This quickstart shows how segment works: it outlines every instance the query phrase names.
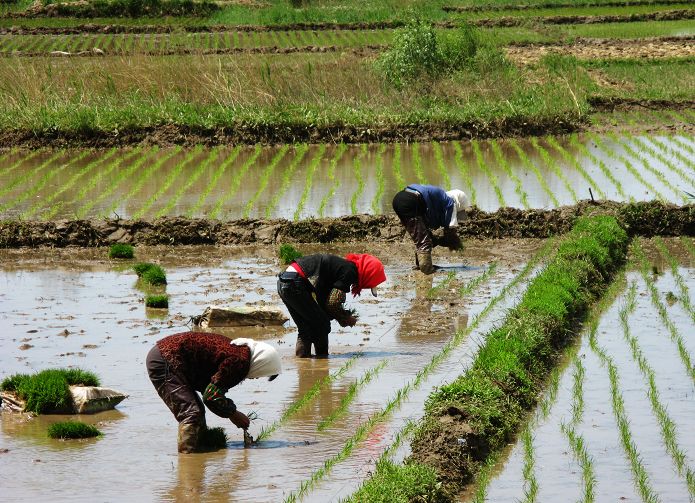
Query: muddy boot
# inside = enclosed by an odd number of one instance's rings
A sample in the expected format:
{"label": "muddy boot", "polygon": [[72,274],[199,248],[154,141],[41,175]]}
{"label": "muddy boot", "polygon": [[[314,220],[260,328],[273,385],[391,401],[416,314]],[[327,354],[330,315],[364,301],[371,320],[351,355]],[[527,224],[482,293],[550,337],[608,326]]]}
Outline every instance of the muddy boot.
{"label": "muddy boot", "polygon": [[178,453],[192,453],[198,450],[199,439],[202,426],[200,424],[188,423],[180,423],[178,431]]}
{"label": "muddy boot", "polygon": [[311,357],[311,350],[312,342],[304,339],[298,336],[295,351],[295,355],[300,358],[307,358]]}
{"label": "muddy boot", "polygon": [[432,259],[431,252],[421,252],[417,251],[417,262],[419,265],[419,269],[422,273],[427,274],[432,274],[434,271],[434,267],[432,263]]}

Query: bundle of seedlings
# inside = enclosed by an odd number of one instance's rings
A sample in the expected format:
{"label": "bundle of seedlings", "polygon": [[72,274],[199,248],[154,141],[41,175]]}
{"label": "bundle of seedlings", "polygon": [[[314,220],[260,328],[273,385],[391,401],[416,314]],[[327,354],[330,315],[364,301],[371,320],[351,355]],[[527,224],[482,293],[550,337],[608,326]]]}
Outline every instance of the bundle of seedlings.
{"label": "bundle of seedlings", "polygon": [[279,249],[279,256],[280,260],[283,265],[289,265],[298,258],[302,257],[302,253],[298,251],[295,247],[289,244],[282,244]]}
{"label": "bundle of seedlings", "polygon": [[199,447],[204,450],[213,450],[226,448],[228,438],[224,428],[218,427],[210,428],[206,426],[201,432],[199,440]]}
{"label": "bundle of seedlings", "polygon": [[[509,312],[502,325],[490,331],[470,368],[452,383],[443,386],[431,394],[426,403],[426,413],[414,436],[411,456],[406,466],[389,466],[388,474],[378,474],[362,488],[360,495],[378,494],[377,488],[369,491],[369,484],[384,483],[383,476],[397,477],[418,465],[435,470],[443,491],[436,499],[453,501],[466,483],[470,483],[489,458],[513,440],[530,411],[535,407],[551,369],[556,365],[565,347],[573,340],[590,304],[597,300],[610,282],[614,273],[624,262],[629,240],[626,232],[612,216],[581,217],[559,247],[556,255],[531,282],[520,303]],[[425,496],[416,492],[403,499],[409,501]]]}
{"label": "bundle of seedlings", "polygon": [[137,273],[139,279],[148,284],[155,286],[167,284],[166,275],[163,269],[158,265],[150,263],[139,263],[133,266],[133,270]]}
{"label": "bundle of seedlings", "polygon": [[152,295],[146,295],[145,300],[145,306],[149,308],[160,309],[168,309],[168,299],[169,301],[168,295],[164,294],[154,294]]}
{"label": "bundle of seedlings", "polygon": [[117,243],[110,246],[109,252],[109,258],[128,259],[132,259],[134,256],[134,246],[127,244]]}
{"label": "bundle of seedlings", "polygon": [[76,439],[97,437],[102,435],[101,431],[92,425],[77,421],[68,420],[68,421],[57,422],[49,426],[48,431],[48,436],[51,438],[64,440],[69,439]]}

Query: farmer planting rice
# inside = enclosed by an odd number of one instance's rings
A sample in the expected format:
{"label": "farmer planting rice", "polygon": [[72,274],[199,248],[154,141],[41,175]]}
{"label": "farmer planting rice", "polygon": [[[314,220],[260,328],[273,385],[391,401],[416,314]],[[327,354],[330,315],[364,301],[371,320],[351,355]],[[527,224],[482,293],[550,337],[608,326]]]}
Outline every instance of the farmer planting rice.
{"label": "farmer planting rice", "polygon": [[[416,268],[425,274],[432,274],[435,270],[432,261],[432,250],[434,246],[443,245],[452,250],[458,250],[462,248],[462,244],[455,229],[459,221],[466,218],[465,209],[471,206],[466,194],[460,190],[445,191],[441,188],[430,185],[411,184],[396,194],[393,200],[393,209],[416,245]],[[433,236],[432,231],[442,227],[444,230],[443,237]]]}
{"label": "farmer planting rice", "polygon": [[[198,450],[201,433],[207,428],[205,420],[205,405],[218,416],[229,419],[239,428],[246,430],[251,422],[246,415],[239,411],[232,400],[224,396],[227,391],[247,378],[269,377],[271,381],[281,372],[281,361],[276,349],[266,343],[243,338],[231,340],[223,335],[209,333],[185,332],[166,337],[158,341],[148,354],[146,364],[150,379],[159,395],[172,412],[179,423],[178,438],[178,452],[189,453]],[[196,392],[203,394],[201,400]]]}
{"label": "farmer planting rice", "polygon": [[310,357],[313,343],[316,357],[328,357],[328,335],[331,330],[331,320],[335,319],[342,327],[353,326],[357,323],[357,316],[353,311],[345,309],[346,293],[350,290],[355,298],[364,289],[371,289],[372,295],[377,296],[376,287],[386,280],[383,263],[377,258],[368,254],[348,254],[345,258],[328,254],[316,254],[295,259],[281,274],[277,284],[278,292],[298,328],[296,356],[303,358]]}

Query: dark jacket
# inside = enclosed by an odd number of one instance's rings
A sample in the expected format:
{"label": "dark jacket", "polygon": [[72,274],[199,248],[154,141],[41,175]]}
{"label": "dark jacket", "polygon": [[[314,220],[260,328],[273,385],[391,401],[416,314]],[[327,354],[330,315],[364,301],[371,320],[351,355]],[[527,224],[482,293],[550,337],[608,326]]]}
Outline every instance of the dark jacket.
{"label": "dark jacket", "polygon": [[296,261],[302,269],[308,280],[312,285],[316,294],[316,299],[319,305],[326,310],[327,302],[331,290],[336,289],[346,293],[350,290],[351,285],[358,283],[358,274],[356,265],[352,262],[338,256],[327,254],[316,254],[298,258]]}
{"label": "dark jacket", "polygon": [[431,229],[436,229],[440,227],[448,228],[450,223],[455,206],[453,199],[449,197],[442,188],[430,185],[410,184],[408,188],[413,189],[420,193],[424,200],[427,208],[425,218],[427,227]]}

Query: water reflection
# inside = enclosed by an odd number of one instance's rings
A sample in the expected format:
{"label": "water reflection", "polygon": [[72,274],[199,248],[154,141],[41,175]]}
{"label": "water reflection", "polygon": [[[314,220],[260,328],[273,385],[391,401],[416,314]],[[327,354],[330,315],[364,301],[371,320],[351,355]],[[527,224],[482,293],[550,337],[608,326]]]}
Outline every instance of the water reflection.
{"label": "water reflection", "polygon": [[[192,502],[208,501],[223,502],[230,501],[229,488],[225,482],[230,482],[234,477],[229,473],[225,473],[212,483],[210,479],[220,474],[220,468],[227,452],[222,450],[213,453],[197,454],[179,454],[178,459],[176,483],[164,494],[162,499],[167,501],[187,503]],[[241,469],[247,468],[249,456],[241,452],[234,464]]]}

